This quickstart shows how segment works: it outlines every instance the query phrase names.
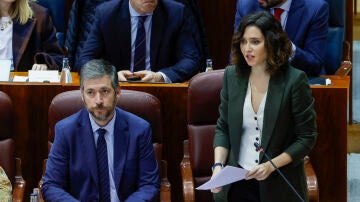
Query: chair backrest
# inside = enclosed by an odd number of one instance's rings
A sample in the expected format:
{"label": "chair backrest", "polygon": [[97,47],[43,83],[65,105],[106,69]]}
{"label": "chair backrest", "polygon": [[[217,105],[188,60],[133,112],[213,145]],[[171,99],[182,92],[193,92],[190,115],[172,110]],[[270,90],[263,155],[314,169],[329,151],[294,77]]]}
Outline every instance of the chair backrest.
{"label": "chair backrest", "polygon": [[[196,75],[189,81],[187,108],[187,113],[188,145],[190,161],[194,178],[194,182],[196,187],[207,181],[212,175],[211,167],[213,163],[213,142],[214,132],[219,114],[218,111],[218,107],[220,103],[220,90],[221,92],[224,69],[201,73]],[[211,192],[195,191],[195,195],[196,201],[212,201],[212,196]]]}
{"label": "chair backrest", "polygon": [[[163,133],[161,104],[159,100],[154,96],[148,93],[132,90],[121,90],[120,97],[117,101],[117,106],[142,118],[149,122],[152,128],[152,138],[156,155],[159,163],[162,158],[161,149],[162,137]],[[81,98],[81,94],[80,90],[74,90],[61,93],[55,96],[52,101],[49,108],[48,115],[49,119],[48,146],[49,152],[54,138],[55,132],[54,130],[55,124],[62,119],[75,113],[85,106]]]}
{"label": "chair backrest", "polygon": [[9,178],[14,182],[15,177],[15,144],[13,138],[13,134],[14,130],[13,125],[13,107],[12,102],[8,95],[0,91],[0,126],[1,130],[0,135],[0,165],[4,170]]}
{"label": "chair backrest", "polygon": [[65,26],[66,22],[65,11],[66,13],[65,4],[65,0],[37,0],[36,3],[48,9],[53,22],[56,29],[56,36],[59,42],[61,47],[63,47],[65,38],[64,32],[65,34]]}
{"label": "chair backrest", "polygon": [[326,60],[325,61],[325,70],[327,75],[335,74],[336,70],[340,67],[343,55],[343,44],[345,36],[345,0],[326,0],[329,5],[329,24],[327,44],[325,56]]}

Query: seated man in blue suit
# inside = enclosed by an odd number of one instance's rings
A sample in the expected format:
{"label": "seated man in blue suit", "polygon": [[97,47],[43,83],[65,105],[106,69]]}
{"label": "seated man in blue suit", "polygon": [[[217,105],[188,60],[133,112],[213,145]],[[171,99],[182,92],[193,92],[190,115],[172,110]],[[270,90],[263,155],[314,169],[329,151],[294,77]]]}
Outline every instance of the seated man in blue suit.
{"label": "seated man in blue suit", "polygon": [[[109,61],[117,68],[120,81],[124,81],[129,77],[136,76],[140,77],[141,81],[152,82],[182,82],[189,79],[199,71],[199,62],[200,60],[199,51],[196,47],[192,32],[194,24],[189,10],[182,4],[172,0],[113,0],[102,4],[97,7],[95,14],[95,20],[79,58],[75,65],[78,70],[83,64],[92,59],[97,58],[103,58]],[[138,33],[144,33],[141,42],[141,47],[137,42],[139,37]],[[143,16],[147,16],[144,20]]]}
{"label": "seated man in blue suit", "polygon": [[268,10],[274,15],[274,8],[281,8],[284,10],[280,15],[282,27],[286,32],[292,42],[294,54],[290,59],[291,65],[306,72],[309,77],[319,76],[324,66],[325,56],[325,52],[328,29],[329,8],[327,3],[323,0],[258,0],[260,1],[252,0],[238,0],[234,27],[237,31],[240,21],[244,16],[257,11]]}
{"label": "seated man in blue suit", "polygon": [[151,129],[149,123],[138,117],[115,106],[120,93],[117,74],[115,67],[101,59],[88,61],[82,68],[80,85],[82,98],[86,108],[58,122],[55,127],[55,139],[48,158],[46,170],[43,180],[42,191],[45,201],[131,201],[153,201],[158,198],[160,185],[157,164],[152,144]]}

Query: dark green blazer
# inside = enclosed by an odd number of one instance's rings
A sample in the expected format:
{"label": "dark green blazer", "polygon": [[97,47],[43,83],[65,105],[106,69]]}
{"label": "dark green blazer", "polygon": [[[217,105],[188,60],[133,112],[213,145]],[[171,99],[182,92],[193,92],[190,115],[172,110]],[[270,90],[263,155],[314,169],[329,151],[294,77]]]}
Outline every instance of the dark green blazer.
{"label": "dark green blazer", "polygon": [[[300,194],[307,200],[307,188],[304,170],[303,158],[310,152],[315,143],[317,134],[316,121],[316,114],[314,110],[314,99],[305,73],[290,66],[285,72],[270,77],[264,113],[263,132],[261,138],[261,142],[265,152],[272,158],[273,158],[284,152],[288,153],[292,158],[293,162],[281,168],[280,169]],[[214,147],[221,146],[229,149],[229,155],[226,164],[236,166],[239,155],[239,149],[242,133],[243,135],[243,110],[244,102],[248,85],[249,73],[240,76],[237,73],[234,66],[230,66],[225,70],[222,90],[221,93],[221,103],[219,107],[220,116],[218,118],[214,141]],[[265,180],[260,182],[260,193],[261,201],[267,201],[271,202],[276,201],[298,201],[297,197],[285,183],[283,179],[275,171]],[[268,160],[260,153],[260,162],[263,163]]]}

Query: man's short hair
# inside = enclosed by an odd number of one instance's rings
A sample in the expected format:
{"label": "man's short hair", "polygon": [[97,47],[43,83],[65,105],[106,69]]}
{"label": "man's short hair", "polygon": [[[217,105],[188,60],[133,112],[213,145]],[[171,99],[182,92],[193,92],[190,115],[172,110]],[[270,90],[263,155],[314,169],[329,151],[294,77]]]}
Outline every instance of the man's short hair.
{"label": "man's short hair", "polygon": [[84,81],[90,79],[100,78],[104,76],[108,76],[110,77],[112,86],[115,91],[118,87],[118,77],[116,69],[111,63],[105,60],[101,59],[93,59],[84,64],[81,69],[80,76],[80,88],[82,92],[84,89]]}

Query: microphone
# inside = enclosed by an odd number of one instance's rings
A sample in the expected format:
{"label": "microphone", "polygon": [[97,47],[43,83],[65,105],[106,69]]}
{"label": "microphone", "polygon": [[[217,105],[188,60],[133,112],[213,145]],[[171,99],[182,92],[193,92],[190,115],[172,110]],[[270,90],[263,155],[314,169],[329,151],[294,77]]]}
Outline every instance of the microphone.
{"label": "microphone", "polygon": [[298,197],[300,201],[305,202],[305,201],[296,190],[288,180],[282,173],[278,168],[272,161],[270,157],[265,153],[263,148],[261,147],[259,143],[255,142],[254,145],[257,151],[261,152],[259,153],[263,152],[263,153],[266,158],[272,165],[278,173],[284,180],[287,184],[297,196]]}

